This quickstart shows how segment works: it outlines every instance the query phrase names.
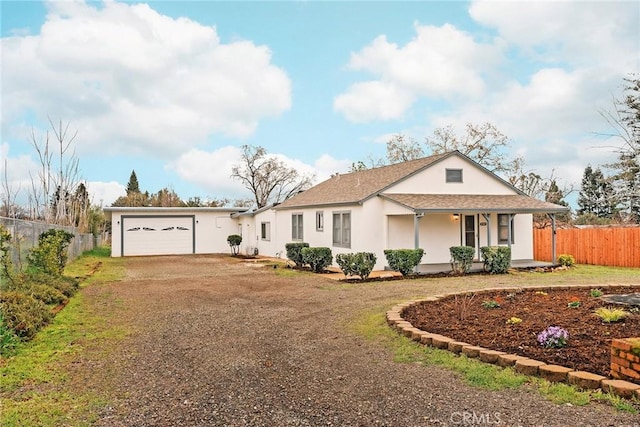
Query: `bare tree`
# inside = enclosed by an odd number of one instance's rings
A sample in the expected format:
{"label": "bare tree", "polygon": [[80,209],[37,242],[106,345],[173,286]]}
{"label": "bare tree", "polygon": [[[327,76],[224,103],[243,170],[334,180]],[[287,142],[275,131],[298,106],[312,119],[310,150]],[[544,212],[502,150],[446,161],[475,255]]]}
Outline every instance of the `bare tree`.
{"label": "bare tree", "polygon": [[74,219],[68,211],[69,204],[64,202],[67,194],[73,194],[78,184],[79,160],[76,155],[73,144],[77,134],[77,129],[73,134],[69,133],[69,121],[63,126],[61,119],[56,126],[49,117],[49,122],[57,148],[57,158],[54,162],[54,150],[51,146],[51,132],[47,130],[43,139],[38,139],[33,128],[31,134],[31,142],[36,152],[39,163],[39,167],[36,178],[31,174],[31,186],[30,205],[32,204],[34,218],[41,218],[48,222],[64,225],[73,225]]}
{"label": "bare tree", "polygon": [[402,134],[396,134],[386,143],[387,155],[387,160],[392,164],[399,163],[424,157],[425,154],[419,142],[410,137],[406,137]]}
{"label": "bare tree", "polygon": [[505,151],[509,148],[510,140],[491,123],[476,124],[468,123],[464,134],[460,135],[456,134],[452,126],[438,128],[434,131],[432,136],[426,138],[426,144],[434,154],[444,153],[457,150],[493,172],[507,177],[523,163],[520,157],[510,159]]}
{"label": "bare tree", "polygon": [[242,145],[241,162],[233,166],[231,178],[238,180],[253,194],[254,200],[258,208],[264,207],[270,203],[278,203],[310,187],[315,177],[314,175],[302,175],[294,168],[290,168],[282,161],[273,156],[268,156],[265,148],[246,145]]}
{"label": "bare tree", "polygon": [[0,216],[3,216],[11,218],[17,218],[20,214],[22,210],[18,204],[16,203],[17,197],[20,191],[20,186],[14,190],[13,183],[9,180],[8,169],[8,163],[7,159],[4,159],[4,174],[2,182],[2,194],[1,198],[2,204],[0,208]]}

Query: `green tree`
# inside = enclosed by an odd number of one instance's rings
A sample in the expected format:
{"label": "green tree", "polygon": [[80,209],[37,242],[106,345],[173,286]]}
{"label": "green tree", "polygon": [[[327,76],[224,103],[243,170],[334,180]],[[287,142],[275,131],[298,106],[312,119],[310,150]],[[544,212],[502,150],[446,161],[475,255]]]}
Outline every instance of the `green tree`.
{"label": "green tree", "polygon": [[590,165],[585,168],[578,199],[578,204],[579,208],[577,212],[580,216],[588,214],[599,218],[612,219],[616,212],[616,195],[609,179],[607,179],[599,168],[593,169]]}
{"label": "green tree", "polygon": [[126,193],[128,196],[137,193],[141,193],[140,189],[139,184],[135,170],[132,170],[126,189]]}

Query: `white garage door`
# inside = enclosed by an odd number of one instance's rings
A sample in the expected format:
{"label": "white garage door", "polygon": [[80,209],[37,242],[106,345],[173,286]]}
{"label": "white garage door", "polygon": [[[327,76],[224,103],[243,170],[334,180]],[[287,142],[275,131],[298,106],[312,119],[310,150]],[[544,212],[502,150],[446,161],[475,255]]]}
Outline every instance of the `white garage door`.
{"label": "white garage door", "polygon": [[123,226],[122,233],[122,256],[141,255],[154,255],[187,254],[194,253],[194,216],[164,216],[122,217]]}

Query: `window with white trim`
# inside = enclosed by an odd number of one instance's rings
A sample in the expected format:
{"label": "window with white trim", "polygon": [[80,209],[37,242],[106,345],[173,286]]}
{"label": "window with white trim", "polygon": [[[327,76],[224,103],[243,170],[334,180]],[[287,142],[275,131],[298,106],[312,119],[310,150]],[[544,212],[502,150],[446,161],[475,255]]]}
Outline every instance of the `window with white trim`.
{"label": "window with white trim", "polygon": [[509,226],[511,230],[511,244],[514,244],[514,226],[509,214],[498,214],[498,242],[501,244],[509,244]]}
{"label": "window with white trim", "polygon": [[350,212],[333,212],[333,245],[336,246],[350,248],[351,246],[351,219]]}
{"label": "window with white trim", "polygon": [[462,169],[446,169],[446,183],[461,183],[463,182],[463,178]]}
{"label": "window with white trim", "polygon": [[269,241],[270,239],[270,222],[261,222],[261,240]]}
{"label": "window with white trim", "polygon": [[303,241],[303,213],[298,213],[296,214],[292,214],[292,240]]}
{"label": "window with white trim", "polygon": [[322,211],[316,211],[316,231],[323,231],[324,229],[324,212]]}

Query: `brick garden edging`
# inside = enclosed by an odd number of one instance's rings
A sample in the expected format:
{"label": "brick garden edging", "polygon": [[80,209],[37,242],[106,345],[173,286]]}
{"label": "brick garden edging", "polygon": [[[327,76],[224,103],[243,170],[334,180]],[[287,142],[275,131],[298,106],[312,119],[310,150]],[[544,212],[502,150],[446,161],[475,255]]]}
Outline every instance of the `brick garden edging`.
{"label": "brick garden edging", "polygon": [[[490,288],[472,291],[466,291],[450,293],[407,302],[396,305],[386,312],[387,323],[405,336],[421,344],[447,350],[457,354],[462,354],[470,358],[477,358],[486,363],[492,363],[503,367],[512,366],[516,372],[527,375],[538,376],[553,382],[565,382],[583,389],[599,389],[623,397],[640,399],[640,385],[626,380],[626,378],[636,378],[631,375],[625,376],[632,371],[615,370],[615,366],[612,362],[612,374],[619,379],[613,379],[583,371],[578,371],[565,367],[551,364],[521,356],[484,348],[455,340],[451,338],[416,328],[402,317],[404,310],[412,305],[423,302],[435,302],[443,298],[467,294],[471,292],[535,290],[552,290],[605,288],[622,287],[635,288],[639,285],[619,284],[608,285],[585,285],[543,286],[504,288]],[[632,367],[636,369],[640,368],[640,357],[631,353],[624,353],[632,348],[623,340],[612,340],[612,353],[616,350],[613,361],[622,363],[624,368]],[[623,353],[621,358],[620,349]]]}

